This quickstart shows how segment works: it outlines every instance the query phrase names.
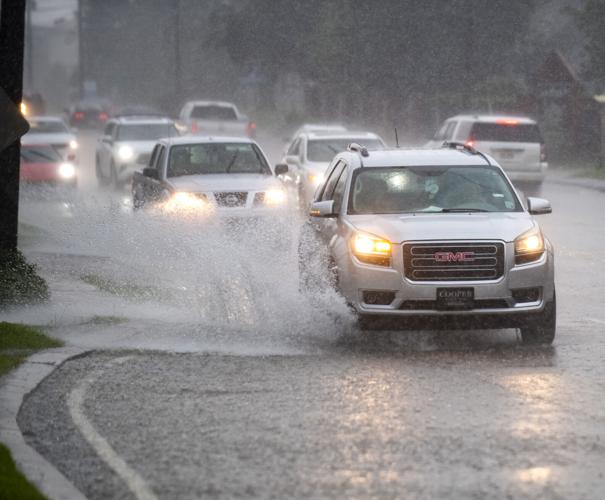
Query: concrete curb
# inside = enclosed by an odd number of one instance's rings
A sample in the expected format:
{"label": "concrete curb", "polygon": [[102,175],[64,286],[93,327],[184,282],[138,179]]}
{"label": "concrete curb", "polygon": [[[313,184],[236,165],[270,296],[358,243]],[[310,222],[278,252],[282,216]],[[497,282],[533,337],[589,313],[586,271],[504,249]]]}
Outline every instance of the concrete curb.
{"label": "concrete curb", "polygon": [[605,192],[605,181],[598,179],[584,178],[561,176],[550,176],[546,178],[547,182],[563,185],[573,186],[596,190],[601,192]]}
{"label": "concrete curb", "polygon": [[64,500],[86,500],[85,496],[59,471],[35,450],[26,443],[17,424],[17,415],[25,397],[56,369],[69,359],[79,356],[89,351],[72,347],[66,347],[42,351],[31,356],[19,367],[4,378],[0,384],[0,441],[10,449],[14,460],[19,470],[49,499]]}

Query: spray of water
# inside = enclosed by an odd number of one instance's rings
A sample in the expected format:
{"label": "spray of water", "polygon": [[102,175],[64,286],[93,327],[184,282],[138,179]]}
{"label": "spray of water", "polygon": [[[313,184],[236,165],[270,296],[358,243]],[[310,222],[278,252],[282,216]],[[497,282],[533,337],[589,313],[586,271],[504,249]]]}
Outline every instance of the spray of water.
{"label": "spray of water", "polygon": [[[50,282],[53,298],[50,304],[28,310],[26,320],[55,325],[71,335],[70,339],[81,342],[83,331],[87,343],[96,347],[126,347],[256,353],[306,352],[338,338],[350,329],[353,319],[342,299],[332,290],[299,290],[298,239],[302,219],[296,211],[288,210],[275,217],[231,220],[192,213],[169,214],[158,209],[133,212],[126,199],[103,192],[76,194],[69,202],[36,198],[23,200],[23,218],[44,232],[28,249]],[[14,310],[13,315],[24,314]]]}

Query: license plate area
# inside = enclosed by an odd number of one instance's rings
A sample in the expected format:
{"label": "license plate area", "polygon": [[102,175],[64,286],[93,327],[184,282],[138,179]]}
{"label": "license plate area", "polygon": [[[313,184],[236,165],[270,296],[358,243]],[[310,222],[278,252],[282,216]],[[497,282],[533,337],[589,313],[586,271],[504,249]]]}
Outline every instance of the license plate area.
{"label": "license plate area", "polygon": [[459,288],[437,288],[436,295],[436,308],[439,310],[466,310],[473,309],[474,303],[474,288],[470,287],[463,287]]}

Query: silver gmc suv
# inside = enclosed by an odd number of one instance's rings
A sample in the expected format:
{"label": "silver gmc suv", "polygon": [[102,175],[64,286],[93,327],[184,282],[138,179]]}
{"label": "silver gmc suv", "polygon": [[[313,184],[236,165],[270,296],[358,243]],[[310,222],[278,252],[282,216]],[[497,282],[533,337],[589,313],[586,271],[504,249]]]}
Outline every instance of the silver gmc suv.
{"label": "silver gmc suv", "polygon": [[556,315],[553,248],[533,216],[552,212],[549,201],[529,197],[526,209],[506,175],[494,159],[460,143],[446,143],[442,149],[370,151],[359,145],[350,145],[349,151],[336,155],[326,172],[326,180],[316,193],[308,223],[303,226],[299,249],[301,287],[306,293],[319,295],[318,287],[333,285],[357,312],[363,327],[371,329],[386,323],[392,328],[438,328],[444,325],[454,328],[520,328],[524,343],[551,343],[555,337]]}

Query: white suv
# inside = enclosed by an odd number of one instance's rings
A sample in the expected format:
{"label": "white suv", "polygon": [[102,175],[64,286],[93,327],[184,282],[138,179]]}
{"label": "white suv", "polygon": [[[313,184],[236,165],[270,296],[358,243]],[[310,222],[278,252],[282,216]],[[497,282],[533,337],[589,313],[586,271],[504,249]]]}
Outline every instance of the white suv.
{"label": "white suv", "polygon": [[525,117],[488,115],[460,115],[449,118],[445,121],[427,147],[440,147],[444,141],[455,141],[464,143],[478,150],[491,155],[497,160],[506,172],[511,181],[529,193],[538,193],[544,179],[548,165],[546,161],[544,142],[537,123],[533,120]]}
{"label": "white suv", "polygon": [[329,167],[326,180],[316,194],[309,223],[303,226],[299,254],[301,288],[312,297],[323,297],[321,290],[328,284],[335,287],[358,313],[363,324],[372,327],[385,322],[392,327],[429,327],[520,328],[525,343],[551,343],[555,337],[556,315],[553,248],[532,215],[552,212],[547,200],[529,198],[526,210],[501,168],[494,159],[460,144],[451,144],[439,150],[408,150],[368,151],[363,148],[337,155]]}
{"label": "white suv", "polygon": [[298,196],[300,207],[306,210],[317,188],[323,181],[326,170],[335,155],[346,150],[350,143],[358,143],[364,147],[376,150],[386,148],[385,143],[378,135],[370,132],[343,131],[330,129],[312,132],[305,132],[299,133],[288,147],[282,159],[281,163],[288,166],[288,173],[285,178],[286,182],[294,189]]}
{"label": "white suv", "polygon": [[134,172],[148,162],[151,153],[159,138],[174,137],[179,135],[173,120],[166,118],[142,117],[122,117],[109,120],[106,125],[103,134],[97,144],[95,158],[97,179],[100,185],[111,183],[115,188],[130,181]]}

